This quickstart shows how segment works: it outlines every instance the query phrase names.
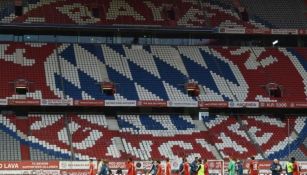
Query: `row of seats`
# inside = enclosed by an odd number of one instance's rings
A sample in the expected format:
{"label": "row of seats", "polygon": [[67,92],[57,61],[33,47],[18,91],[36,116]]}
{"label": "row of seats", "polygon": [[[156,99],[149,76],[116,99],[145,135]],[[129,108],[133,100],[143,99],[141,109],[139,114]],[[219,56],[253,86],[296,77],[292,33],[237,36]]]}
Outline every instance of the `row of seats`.
{"label": "row of seats", "polygon": [[[294,155],[301,160],[305,160],[306,156],[306,148],[307,121],[306,116],[290,116],[286,117],[270,116],[223,116],[219,115],[215,116],[209,115],[202,116],[204,130],[197,129],[201,127],[188,115],[118,115],[114,123],[113,119],[100,114],[68,114],[64,115],[56,114],[30,114],[27,118],[19,119],[14,115],[6,116],[0,116],[0,134],[1,148],[8,151],[1,155],[1,160],[25,160],[26,156],[33,160],[65,160],[69,159],[86,160],[90,158],[107,158],[111,160],[120,160],[128,156],[131,156],[136,159],[145,160],[164,158],[178,158],[187,154],[191,160],[194,156],[202,156],[211,159],[222,159],[228,156],[233,156],[240,159],[244,159],[253,155],[260,159],[272,159],[274,158],[285,159],[290,155]],[[22,120],[27,127],[22,126],[18,124],[18,120]],[[29,128],[28,132],[25,128]]]}
{"label": "row of seats", "polygon": [[[137,47],[122,45],[105,44],[101,45],[91,44],[50,44],[44,43],[38,44],[8,42],[0,44],[0,62],[2,79],[0,79],[1,87],[0,98],[15,99],[23,98],[42,99],[52,99],[57,98],[95,100],[93,99],[116,100],[164,100],[194,102],[197,100],[202,101],[264,101],[268,102],[285,101],[305,101],[307,93],[307,60],[307,50],[303,48],[273,48],[251,47],[216,47],[194,46],[141,46]],[[16,95],[13,84],[20,79],[27,80],[29,92],[25,95]],[[188,81],[192,81],[198,84],[200,88],[200,96],[192,97],[187,94],[184,85]],[[282,87],[282,97],[270,97],[265,87],[269,83],[275,83]],[[116,89],[114,96],[103,93],[100,83],[106,81],[111,81],[115,83]]]}
{"label": "row of seats", "polygon": [[[210,131],[211,138],[222,155],[222,156],[229,155],[242,159],[246,158],[246,154],[252,154],[259,159],[267,158],[271,159],[275,158],[286,159],[289,154],[296,155],[306,148],[303,143],[306,134],[304,130],[306,129],[306,117],[288,116],[290,117],[266,116],[214,116],[204,115],[202,118],[205,124]],[[296,157],[305,160],[306,153]]]}
{"label": "row of seats", "polygon": [[0,131],[0,148],[2,151],[0,155],[0,159],[1,161],[14,160],[21,160],[20,142],[17,140],[16,140],[8,134],[3,131]]}
{"label": "row of seats", "polygon": [[[143,25],[172,27],[177,26],[182,27],[200,27],[209,26],[214,27],[221,26],[219,27],[272,28],[306,28],[305,6],[303,1],[297,1],[277,0],[269,1],[261,0],[255,3],[251,0],[243,0],[238,4],[234,4],[233,1],[225,0],[210,0],[205,2],[201,1],[193,0],[188,1],[184,0],[176,1],[176,4],[172,1],[167,1],[155,0],[140,2],[129,0],[117,0],[105,1],[98,4],[93,0],[86,1],[82,0],[75,1],[55,2],[44,0],[24,1],[23,15],[17,17],[14,12],[14,1],[5,1],[0,3],[0,23],[19,23],[54,24],[101,25]],[[239,10],[242,7],[247,10],[248,19],[242,20]]]}
{"label": "row of seats", "polygon": [[222,26],[235,27],[260,28],[267,27],[260,21],[251,20],[249,21],[242,21],[237,12],[231,8],[226,8],[221,5],[214,2],[205,3],[200,1],[194,0],[187,1],[185,0],[176,1],[176,3],[172,1],[152,0],[148,1],[116,0],[104,1],[98,4],[97,1],[91,0],[86,1],[82,0],[56,1],[56,2],[44,0],[29,0],[24,2],[23,14],[20,16],[16,16],[14,10],[14,2],[0,3],[0,23],[16,23],[55,24],[97,25],[142,25],[173,27],[193,27],[191,28],[209,26],[213,27]]}
{"label": "row of seats", "polygon": [[[153,0],[142,2],[137,2],[130,0],[116,0],[106,1],[98,4],[93,0],[87,1],[81,0],[75,1],[55,2],[43,0],[28,1],[24,1],[23,16],[16,16],[14,12],[14,2],[1,2],[0,18],[0,22],[5,23],[40,23],[55,24],[102,25],[136,25],[136,21],[138,25],[165,26],[203,27],[207,25],[214,27],[218,26],[223,27],[270,28],[306,28],[305,6],[303,1],[293,1],[281,0],[283,1],[274,0],[269,2],[262,0],[255,3],[250,0],[243,0],[238,4],[234,4],[233,1],[225,0],[210,0],[205,2],[195,0],[187,1],[183,0],[174,2],[170,1]],[[241,15],[238,9],[242,7],[245,8],[249,17],[247,21],[242,20]]]}

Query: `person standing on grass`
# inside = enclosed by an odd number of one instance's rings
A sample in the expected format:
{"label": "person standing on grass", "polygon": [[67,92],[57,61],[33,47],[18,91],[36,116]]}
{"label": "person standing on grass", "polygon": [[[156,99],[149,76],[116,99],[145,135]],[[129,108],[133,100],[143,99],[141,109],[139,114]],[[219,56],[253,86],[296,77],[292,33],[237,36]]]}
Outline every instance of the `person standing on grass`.
{"label": "person standing on grass", "polygon": [[157,168],[156,161],[154,161],[153,159],[151,168],[148,173],[148,174],[155,175],[156,175]]}
{"label": "person standing on grass", "polygon": [[207,159],[204,159],[204,163],[203,161],[204,167],[204,175],[209,175],[209,165]]}
{"label": "person standing on grass", "polygon": [[99,175],[110,175],[110,169],[108,165],[108,161],[107,160],[103,160],[103,165],[102,163],[101,169],[99,173]]}
{"label": "person standing on grass", "polygon": [[255,159],[255,157],[251,157],[251,162],[250,160],[248,174],[251,175],[258,175],[258,163]]}
{"label": "person standing on grass", "polygon": [[228,173],[228,175],[235,175],[235,162],[233,158],[234,157],[229,157]]}
{"label": "person standing on grass", "polygon": [[163,173],[161,162],[160,160],[157,160],[157,171],[156,175],[162,175]]}
{"label": "person standing on grass", "polygon": [[241,161],[239,160],[237,160],[236,165],[236,171],[237,175],[243,175],[243,166]]}
{"label": "person standing on grass", "polygon": [[274,159],[272,164],[271,165],[270,170],[272,171],[272,175],[280,175],[282,171],[282,167],[279,162],[278,159]]}
{"label": "person standing on grass", "polygon": [[192,175],[196,175],[197,174],[198,164],[198,157],[195,157],[194,161],[190,164],[190,174]]}
{"label": "person standing on grass", "polygon": [[95,175],[94,172],[94,166],[93,159],[90,159],[89,168],[89,175]]}
{"label": "person standing on grass", "polygon": [[128,158],[127,165],[128,172],[127,175],[136,175],[136,172],[134,164],[132,160],[132,158]]}
{"label": "person standing on grass", "polygon": [[205,171],[204,164],[203,165],[202,161],[200,157],[198,160],[198,166],[197,175],[205,175]]}
{"label": "person standing on grass", "polygon": [[165,175],[171,175],[171,170],[172,172],[171,168],[171,164],[169,158],[167,158],[166,161],[166,171]]}

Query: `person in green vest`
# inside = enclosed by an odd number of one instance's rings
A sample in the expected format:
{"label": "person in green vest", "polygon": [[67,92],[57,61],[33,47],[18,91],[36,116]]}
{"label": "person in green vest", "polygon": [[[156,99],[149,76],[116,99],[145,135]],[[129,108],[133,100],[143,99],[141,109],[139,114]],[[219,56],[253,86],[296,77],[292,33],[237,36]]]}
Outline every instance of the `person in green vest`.
{"label": "person in green vest", "polygon": [[287,175],[293,175],[294,165],[292,159],[290,162],[289,160],[286,164],[286,169]]}
{"label": "person in green vest", "polygon": [[233,158],[234,157],[229,157],[228,173],[228,175],[235,175],[235,169],[236,165],[234,164],[236,164]]}
{"label": "person in green vest", "polygon": [[204,166],[201,159],[201,158],[198,159],[198,164],[197,175],[206,175],[204,174],[205,170]]}

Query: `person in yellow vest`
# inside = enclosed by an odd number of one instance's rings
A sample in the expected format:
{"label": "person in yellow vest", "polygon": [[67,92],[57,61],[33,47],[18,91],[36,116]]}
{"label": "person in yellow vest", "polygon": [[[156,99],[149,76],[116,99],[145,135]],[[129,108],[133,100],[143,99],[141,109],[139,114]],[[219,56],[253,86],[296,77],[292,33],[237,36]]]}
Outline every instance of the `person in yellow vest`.
{"label": "person in yellow vest", "polygon": [[288,161],[286,164],[286,169],[287,175],[293,175],[293,172],[294,166],[292,161]]}
{"label": "person in yellow vest", "polygon": [[200,157],[198,160],[198,164],[197,175],[205,175],[205,168],[203,163],[202,165],[202,161]]}

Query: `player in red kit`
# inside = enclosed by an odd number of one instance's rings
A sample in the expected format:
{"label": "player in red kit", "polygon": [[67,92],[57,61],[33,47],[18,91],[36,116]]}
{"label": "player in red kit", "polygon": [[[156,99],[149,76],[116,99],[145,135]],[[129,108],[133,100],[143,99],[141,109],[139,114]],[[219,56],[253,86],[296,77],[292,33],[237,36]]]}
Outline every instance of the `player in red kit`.
{"label": "player in red kit", "polygon": [[95,175],[94,168],[94,164],[92,159],[90,159],[89,170],[89,175]]}
{"label": "player in red kit", "polygon": [[207,160],[208,159],[204,159],[204,164],[203,162],[204,168],[204,175],[209,175],[209,166]]}
{"label": "player in red kit", "polygon": [[296,161],[295,157],[293,157],[292,156],[291,161],[293,164],[293,175],[300,175],[299,170],[300,169],[298,163]]}
{"label": "player in red kit", "polygon": [[190,166],[188,162],[187,163],[187,158],[184,158],[183,161],[183,168],[181,174],[184,175],[190,175],[190,171],[189,170]]}
{"label": "player in red kit", "polygon": [[132,158],[129,158],[127,163],[127,167],[128,171],[127,175],[135,175],[136,173],[134,165],[132,161]]}
{"label": "player in red kit", "polygon": [[171,170],[172,172],[171,168],[171,164],[169,158],[167,158],[166,161],[166,171],[165,175],[171,175]]}
{"label": "player in red kit", "polygon": [[159,160],[157,160],[157,171],[156,175],[162,175],[163,173],[162,172],[162,168],[161,161]]}
{"label": "player in red kit", "polygon": [[251,175],[258,175],[258,163],[255,159],[255,157],[251,157],[251,160],[249,164],[249,169],[248,174]]}

